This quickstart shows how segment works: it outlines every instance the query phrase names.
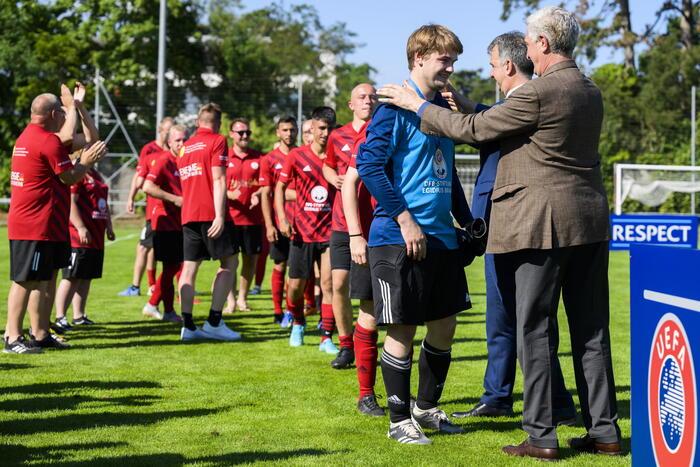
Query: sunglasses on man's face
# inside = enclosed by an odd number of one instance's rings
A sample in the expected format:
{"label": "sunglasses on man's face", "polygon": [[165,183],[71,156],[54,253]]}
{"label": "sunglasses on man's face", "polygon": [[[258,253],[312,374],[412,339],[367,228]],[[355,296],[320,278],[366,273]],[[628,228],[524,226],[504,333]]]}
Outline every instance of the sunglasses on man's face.
{"label": "sunglasses on man's face", "polygon": [[239,131],[233,131],[231,132],[236,133],[241,137],[247,136],[249,137],[252,135],[252,131],[250,130],[243,130]]}

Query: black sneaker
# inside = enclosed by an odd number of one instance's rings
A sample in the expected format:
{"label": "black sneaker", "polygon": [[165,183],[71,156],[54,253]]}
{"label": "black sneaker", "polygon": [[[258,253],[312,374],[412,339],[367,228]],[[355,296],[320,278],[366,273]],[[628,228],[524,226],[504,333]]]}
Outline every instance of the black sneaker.
{"label": "black sneaker", "polygon": [[35,340],[35,339],[31,341],[32,345],[44,349],[53,349],[62,350],[70,348],[70,345],[65,342],[56,336],[49,333],[44,339],[40,340]]}
{"label": "black sneaker", "polygon": [[335,369],[345,369],[349,368],[353,365],[355,358],[354,352],[352,349],[345,347],[341,347],[339,352],[335,359],[331,362],[331,366]]}
{"label": "black sneaker", "polygon": [[61,317],[50,327],[58,334],[63,334],[68,331],[72,331],[73,329],[65,316]]}
{"label": "black sneaker", "polygon": [[43,353],[43,349],[39,347],[34,346],[32,342],[25,339],[24,336],[19,336],[16,340],[10,343],[6,337],[5,340],[3,353],[13,354],[36,354]]}
{"label": "black sneaker", "polygon": [[283,320],[284,315],[282,314],[274,314],[273,320],[273,324],[281,324]]}
{"label": "black sneaker", "polygon": [[72,323],[74,326],[83,325],[94,325],[95,323],[86,316],[88,315],[85,315],[80,318],[76,319],[73,319]]}
{"label": "black sneaker", "polygon": [[359,412],[365,415],[377,417],[381,417],[385,416],[385,410],[381,407],[378,404],[376,396],[374,394],[370,394],[363,397],[359,399],[357,404],[357,408]]}

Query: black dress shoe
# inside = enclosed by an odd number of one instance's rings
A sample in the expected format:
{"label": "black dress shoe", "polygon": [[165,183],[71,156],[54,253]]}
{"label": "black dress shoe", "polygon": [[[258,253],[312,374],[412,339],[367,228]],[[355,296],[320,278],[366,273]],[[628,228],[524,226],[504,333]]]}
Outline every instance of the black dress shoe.
{"label": "black dress shoe", "polygon": [[621,447],[619,442],[613,443],[600,443],[586,434],[582,437],[569,439],[568,443],[571,448],[578,451],[611,456],[618,456],[623,454]]}
{"label": "black dress shoe", "polygon": [[512,408],[505,409],[495,408],[480,402],[470,410],[465,412],[456,412],[451,415],[456,418],[479,417],[509,417],[514,415]]}
{"label": "black dress shoe", "polygon": [[528,440],[526,440],[519,445],[511,445],[503,447],[502,451],[508,455],[522,457],[530,457],[545,461],[554,461],[558,460],[559,456],[558,448],[542,448],[530,444]]}

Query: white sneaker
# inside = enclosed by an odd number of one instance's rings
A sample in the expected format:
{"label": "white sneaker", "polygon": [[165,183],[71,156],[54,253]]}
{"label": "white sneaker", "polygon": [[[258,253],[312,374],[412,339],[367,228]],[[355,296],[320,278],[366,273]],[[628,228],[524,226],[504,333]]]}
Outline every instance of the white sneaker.
{"label": "white sneaker", "polygon": [[207,320],[202,327],[202,331],[208,338],[217,340],[228,341],[237,341],[241,339],[241,334],[227,327],[223,320],[221,320],[218,326],[212,326]]}
{"label": "white sneaker", "polygon": [[162,320],[162,316],[157,307],[150,304],[151,303],[146,303],[143,308],[142,313],[144,316],[159,320]]}
{"label": "white sneaker", "polygon": [[207,339],[209,336],[205,333],[198,327],[194,330],[191,330],[185,327],[181,327],[181,334],[180,338],[182,341],[186,341],[202,339]]}

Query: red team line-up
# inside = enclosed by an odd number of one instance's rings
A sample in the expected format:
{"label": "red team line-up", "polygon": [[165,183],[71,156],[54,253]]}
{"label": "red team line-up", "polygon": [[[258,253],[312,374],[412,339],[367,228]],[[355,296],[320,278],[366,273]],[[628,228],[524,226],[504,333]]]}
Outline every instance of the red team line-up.
{"label": "red team line-up", "polygon": [[[363,83],[355,87],[348,102],[354,120],[338,127],[333,109],[318,106],[303,126],[304,146],[295,147],[298,128],[294,117],[281,117],[276,124],[277,144],[265,155],[249,147],[252,134],[248,120],[238,117],[229,124],[230,148],[220,130],[222,112],[216,104],[206,104],[199,110],[196,131],[187,139],[187,129],[168,118],[159,123],[159,139],[143,146],[127,200],[127,210],[133,213],[135,196],[141,189],[146,195],[146,223],[137,246],[132,285],[119,295],[139,297],[141,276],[147,269],[150,296],[142,311],[148,317],[182,324],[180,340],[209,339],[235,342],[243,337],[225,324],[222,314],[248,310],[248,293],[259,293],[268,254],[274,263],[271,279],[274,324],[291,329],[289,346],[303,346],[307,318],[320,310],[320,351],[334,356],[331,367],[344,370],[356,363],[359,386],[358,410],[367,415],[384,416],[373,392],[377,366],[377,330],[373,312],[372,287],[366,252],[373,205],[354,168],[354,158],[377,100],[373,85]],[[86,89],[78,82],[73,93],[63,85],[61,98],[44,93],[33,101],[31,122],[17,140],[12,161],[12,203],[8,222],[11,251],[11,286],[4,351],[8,353],[38,353],[48,348],[69,348],[62,335],[76,326],[93,324],[85,312],[91,281],[102,276],[105,236],[114,241],[108,202],[108,187],[94,167],[107,151],[82,103]],[[212,287],[212,306],[202,326],[196,326],[193,315],[196,274],[203,260],[220,262]],[[30,339],[25,339],[22,328],[25,309],[31,318]],[[360,312],[354,328],[351,298],[360,299]],[[339,348],[333,343],[332,334],[339,329]],[[175,311],[177,288],[182,315]],[[65,315],[72,304],[72,325]],[[64,277],[56,288],[58,269]],[[56,310],[54,323],[50,318],[54,302]]]}

